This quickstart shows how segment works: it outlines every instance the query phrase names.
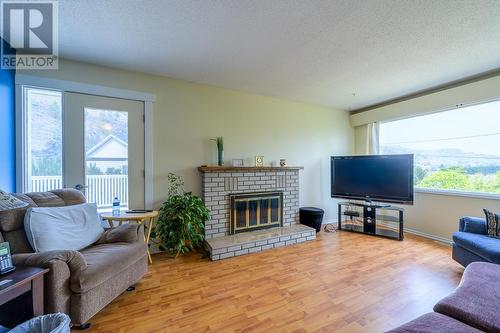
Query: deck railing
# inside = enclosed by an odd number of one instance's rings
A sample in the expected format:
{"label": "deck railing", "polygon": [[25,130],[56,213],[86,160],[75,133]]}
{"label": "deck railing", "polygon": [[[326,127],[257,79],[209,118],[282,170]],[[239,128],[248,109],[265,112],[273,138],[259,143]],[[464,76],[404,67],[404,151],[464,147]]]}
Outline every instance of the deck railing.
{"label": "deck railing", "polygon": [[[97,203],[99,208],[112,207],[113,200],[116,195],[121,200],[121,206],[128,206],[128,175],[88,175],[86,178],[86,183],[87,187],[85,192],[88,202]],[[31,183],[33,192],[40,192],[63,188],[62,176],[31,176],[32,181]]]}
{"label": "deck railing", "polygon": [[62,182],[62,177],[60,176],[32,176],[31,189],[32,192],[42,192],[49,191],[55,189],[60,189],[63,187]]}

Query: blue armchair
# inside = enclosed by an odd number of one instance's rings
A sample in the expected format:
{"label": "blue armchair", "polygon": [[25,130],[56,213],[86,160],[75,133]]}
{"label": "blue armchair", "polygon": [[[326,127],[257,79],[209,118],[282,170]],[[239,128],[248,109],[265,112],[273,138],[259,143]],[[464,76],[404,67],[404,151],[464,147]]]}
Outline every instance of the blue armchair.
{"label": "blue armchair", "polygon": [[486,221],[484,218],[470,217],[462,217],[459,222],[459,231],[453,234],[453,243],[452,258],[461,264],[465,267],[472,262],[480,261],[500,264],[500,238],[489,237],[487,233]]}

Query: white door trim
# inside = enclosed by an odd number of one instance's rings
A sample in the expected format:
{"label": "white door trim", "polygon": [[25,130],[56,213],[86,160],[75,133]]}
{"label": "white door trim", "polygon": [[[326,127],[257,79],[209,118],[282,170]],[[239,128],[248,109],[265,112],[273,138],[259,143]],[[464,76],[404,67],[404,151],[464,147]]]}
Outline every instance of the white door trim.
{"label": "white door trim", "polygon": [[16,169],[16,192],[21,193],[25,187],[25,180],[29,177],[25,174],[28,168],[24,167],[26,160],[26,152],[24,148],[26,147],[26,125],[25,115],[23,111],[25,102],[23,93],[23,89],[21,85],[16,84],[15,87],[15,141],[16,149],[15,147]]}
{"label": "white door trim", "polygon": [[71,81],[47,78],[23,74],[16,74],[15,78],[16,90],[16,130],[18,134],[16,136],[16,158],[17,166],[16,183],[17,191],[22,191],[23,185],[23,174],[22,168],[24,156],[23,148],[24,133],[23,129],[24,119],[22,119],[23,109],[22,86],[29,86],[57,90],[63,92],[70,92],[125,99],[144,102],[145,124],[145,209],[153,209],[153,103],[156,99],[156,95],[144,92],[110,87]]}
{"label": "white door trim", "polygon": [[153,135],[152,137],[153,129],[153,101],[144,101],[144,127],[145,139],[144,143],[145,145],[144,149],[145,167],[144,181],[145,183],[145,203],[146,209],[153,209],[154,198],[153,197]]}
{"label": "white door trim", "polygon": [[23,74],[16,74],[15,81],[16,84],[52,89],[67,92],[73,92],[93,95],[126,99],[147,102],[145,101],[155,102],[157,95],[144,92],[123,89],[104,86],[71,81],[47,78]]}

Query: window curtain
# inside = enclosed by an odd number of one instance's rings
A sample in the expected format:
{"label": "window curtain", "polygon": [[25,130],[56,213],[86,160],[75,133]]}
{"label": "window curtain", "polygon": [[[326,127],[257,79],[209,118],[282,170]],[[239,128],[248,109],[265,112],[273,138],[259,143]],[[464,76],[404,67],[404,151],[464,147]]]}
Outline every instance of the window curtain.
{"label": "window curtain", "polygon": [[371,155],[379,154],[380,152],[379,139],[380,127],[380,123],[378,122],[373,122],[375,123],[371,123],[367,124],[366,145],[365,144],[366,150],[366,154]]}

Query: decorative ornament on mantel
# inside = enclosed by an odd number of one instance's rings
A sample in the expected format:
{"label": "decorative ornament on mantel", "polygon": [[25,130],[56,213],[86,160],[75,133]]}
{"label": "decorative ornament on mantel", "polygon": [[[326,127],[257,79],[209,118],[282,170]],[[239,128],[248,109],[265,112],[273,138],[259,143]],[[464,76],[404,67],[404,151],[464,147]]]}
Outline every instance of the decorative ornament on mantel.
{"label": "decorative ornament on mantel", "polygon": [[261,167],[251,166],[242,166],[244,167],[236,166],[216,166],[202,165],[198,167],[198,171],[203,173],[218,172],[252,172],[263,171],[276,172],[285,170],[288,171],[297,171],[302,170],[305,168],[301,166],[287,166],[283,167],[277,166],[265,166]]}
{"label": "decorative ornament on mantel", "polygon": [[224,152],[223,141],[223,137],[221,136],[211,139],[211,140],[216,142],[217,146],[218,156],[218,164],[219,166],[223,166],[224,162]]}
{"label": "decorative ornament on mantel", "polygon": [[258,167],[263,167],[264,165],[264,156],[255,156],[255,166]]}
{"label": "decorative ornament on mantel", "polygon": [[243,167],[244,165],[244,159],[232,159],[232,166],[235,167]]}

